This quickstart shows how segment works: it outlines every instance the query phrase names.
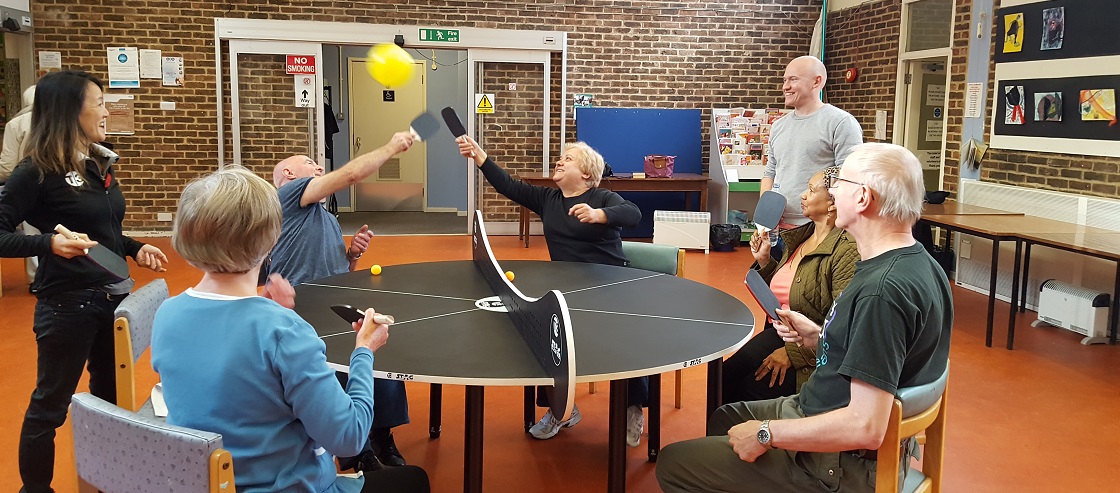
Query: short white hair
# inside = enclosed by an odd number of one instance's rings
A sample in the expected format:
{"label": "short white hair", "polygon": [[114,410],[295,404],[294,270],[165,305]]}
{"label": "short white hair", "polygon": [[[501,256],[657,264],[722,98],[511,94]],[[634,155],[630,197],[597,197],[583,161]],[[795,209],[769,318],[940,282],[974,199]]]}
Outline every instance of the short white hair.
{"label": "short white hair", "polygon": [[924,180],[920,163],[911,151],[895,144],[879,143],[866,143],[855,146],[845,161],[843,167],[859,175],[859,180],[873,191],[879,204],[879,216],[912,226],[920,218],[925,192]]}

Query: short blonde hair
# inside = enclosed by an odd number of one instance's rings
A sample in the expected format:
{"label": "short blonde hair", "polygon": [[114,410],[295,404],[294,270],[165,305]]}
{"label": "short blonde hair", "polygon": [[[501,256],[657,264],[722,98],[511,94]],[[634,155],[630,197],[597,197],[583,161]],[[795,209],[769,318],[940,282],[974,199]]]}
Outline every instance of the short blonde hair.
{"label": "short blonde hair", "polygon": [[260,265],[278,240],[281,226],[281,208],[275,188],[262,178],[239,165],[230,165],[188,184],[182,193],[173,227],[172,246],[191,265],[208,273],[245,273]]}
{"label": "short blonde hair", "polygon": [[565,144],[564,153],[573,148],[579,151],[579,158],[577,162],[577,166],[583,174],[588,174],[589,178],[585,182],[591,187],[597,187],[601,181],[604,170],[605,164],[604,158],[596,151],[583,141]]}

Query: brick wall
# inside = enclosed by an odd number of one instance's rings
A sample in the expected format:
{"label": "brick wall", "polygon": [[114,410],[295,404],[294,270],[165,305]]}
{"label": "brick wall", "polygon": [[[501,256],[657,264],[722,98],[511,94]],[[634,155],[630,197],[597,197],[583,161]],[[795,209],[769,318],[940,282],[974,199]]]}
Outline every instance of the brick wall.
{"label": "brick wall", "polygon": [[[171,224],[155,222],[155,213],[172,210],[184,183],[212,169],[218,160],[213,37],[213,17],[459,26],[530,30],[556,30],[569,32],[568,93],[593,93],[597,106],[624,107],[701,108],[706,126],[711,106],[732,106],[751,100],[765,106],[781,105],[780,78],[787,60],[807,52],[811,27],[820,11],[819,0],[736,0],[689,3],[654,1],[585,0],[581,1],[529,0],[505,2],[469,1],[356,2],[333,0],[293,0],[277,6],[256,0],[214,2],[105,0],[93,4],[76,0],[36,0],[31,7],[36,21],[35,50],[61,51],[64,66],[85,69],[106,78],[105,47],[128,46],[163,49],[163,56],[184,56],[185,86],[172,88],[146,81],[141,88],[125,91],[136,96],[137,135],[112,137],[123,157],[118,169],[130,208],[125,227],[130,230],[167,230]],[[285,138],[303,130],[288,102],[290,87],[264,78],[254,81],[255,129],[245,142],[245,162],[263,175],[277,157],[304,150],[289,148]],[[492,137],[495,153],[512,159],[502,165],[522,166],[537,164],[521,158],[542,139],[528,136]],[[523,96],[540,74],[511,73],[520,86],[512,102]],[[522,125],[522,116],[506,115],[487,121],[508,127]],[[568,121],[569,136],[552,135],[554,157],[562,140],[574,139],[574,121]],[[507,219],[513,208],[487,204],[488,214]],[[158,111],[159,100],[175,100],[180,108],[173,112]],[[571,101],[553,101],[554,128],[558,128],[559,104],[571,105]],[[227,133],[230,114],[228,98],[223,107]],[[486,78],[502,88],[511,80]],[[251,63],[279,63],[267,57]],[[233,143],[226,140],[227,160]],[[559,56],[553,59],[558,74]]]}
{"label": "brick wall", "polygon": [[[875,109],[888,111],[887,142],[891,140],[900,24],[900,3],[896,0],[871,1],[830,15],[826,58],[830,79],[826,92],[829,102],[849,111],[859,120],[865,131],[865,140],[872,140]],[[1005,184],[1099,196],[1120,196],[1120,158],[991,149],[986,157],[981,173],[981,180]],[[946,111],[945,189],[956,192],[960,174],[959,163],[965,98],[968,48],[974,20],[971,15],[972,0],[956,0],[950,59],[951,75]],[[988,94],[984,117],[986,136],[990,133],[990,112],[994,102],[994,61],[989,67]],[[843,70],[850,65],[859,66],[860,79],[852,84],[842,82]],[[996,30],[993,23],[987,37],[990,55],[994,58],[995,45],[990,43]]]}
{"label": "brick wall", "polygon": [[[890,142],[893,134],[894,98],[898,66],[898,44],[900,24],[900,8],[898,0],[879,0],[836,12],[830,13],[826,28],[825,60],[828,73],[825,96],[828,102],[852,114],[859,122],[864,132],[864,142],[873,141],[876,110],[887,110],[887,133],[885,142]],[[845,70],[850,67],[857,67],[860,75],[855,82],[847,83],[844,78]]]}

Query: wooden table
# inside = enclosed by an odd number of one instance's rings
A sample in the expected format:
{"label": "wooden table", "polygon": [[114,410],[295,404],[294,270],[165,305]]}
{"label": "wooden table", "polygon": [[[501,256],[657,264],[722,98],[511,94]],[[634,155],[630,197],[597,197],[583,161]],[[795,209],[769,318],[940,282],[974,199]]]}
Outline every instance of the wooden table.
{"label": "wooden table", "polygon": [[[618,192],[686,192],[686,201],[690,199],[691,193],[699,193],[699,211],[707,211],[709,177],[700,174],[676,173],[670,178],[647,178],[615,177],[603,178],[599,187]],[[530,211],[522,205],[519,212],[519,239],[524,239],[525,247],[529,247],[529,233]],[[550,177],[535,176],[537,177],[519,177],[523,182],[539,186],[557,187]]]}
{"label": "wooden table", "polygon": [[1018,213],[965,204],[952,200],[947,200],[940,204],[924,204],[923,215],[999,215],[1023,215],[1022,213]]}

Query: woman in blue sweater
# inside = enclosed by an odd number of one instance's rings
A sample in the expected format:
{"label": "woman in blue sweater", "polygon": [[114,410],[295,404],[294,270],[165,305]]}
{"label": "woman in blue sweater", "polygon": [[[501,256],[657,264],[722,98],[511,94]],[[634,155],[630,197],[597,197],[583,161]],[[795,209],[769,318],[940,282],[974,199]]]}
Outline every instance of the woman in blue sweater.
{"label": "woman in blue sweater", "polygon": [[387,342],[389,326],[372,322],[375,312],[368,308],[362,321],[352,324],[357,332],[356,345],[350,359],[350,380],[343,390],[326,361],[325,346],[312,327],[292,310],[257,294],[258,270],[280,234],[281,208],[273,186],[241,166],[228,166],[188,185],[181,196],[172,239],[174,247],[188,263],[204,272],[200,283],[163,303],[154,320],[151,350],[153,367],[161,376],[170,424],[220,433],[234,460],[236,490],[241,493],[286,491],[314,493],[398,492],[426,492],[430,489],[425,471],[414,466],[385,469],[357,479],[337,477],[334,456],[355,456],[361,451],[373,421],[373,352]]}
{"label": "woman in blue sweater", "polygon": [[[536,213],[541,219],[551,260],[596,263],[626,267],[629,263],[622,251],[621,228],[637,225],[641,218],[641,211],[636,205],[612,191],[598,187],[604,170],[604,158],[584,142],[568,143],[551,176],[558,188],[537,186],[525,183],[512,177],[492,160],[472,138],[463,135],[457,139],[460,152],[464,157],[472,158],[487,180],[499,193]],[[648,378],[642,377],[629,380],[627,423],[627,445],[637,447],[644,427],[643,407],[648,398]],[[582,419],[578,407],[574,407],[568,420],[558,420],[549,410],[529,431],[536,439],[553,438],[562,428],[574,426]],[[548,403],[546,388],[539,387],[536,405],[547,407]]]}

